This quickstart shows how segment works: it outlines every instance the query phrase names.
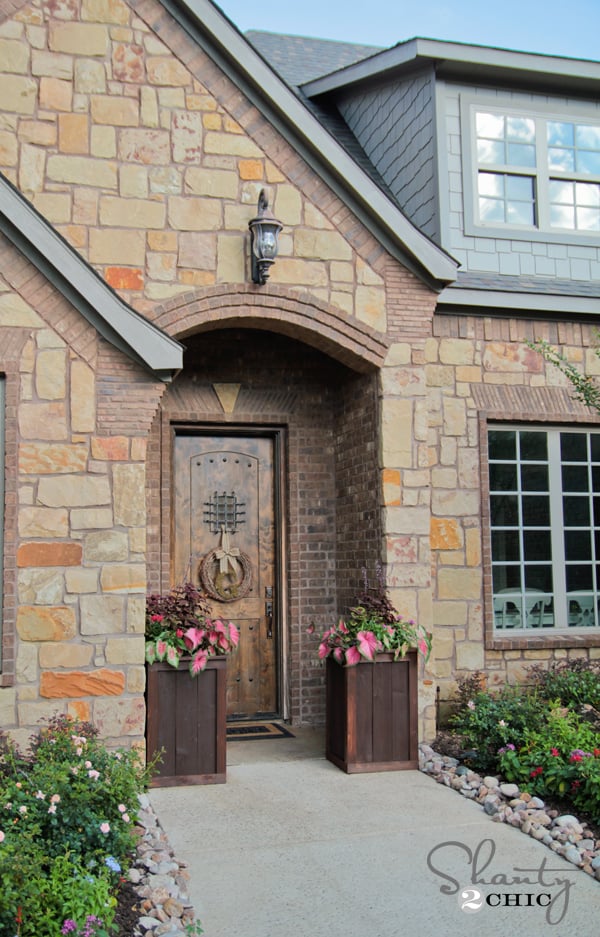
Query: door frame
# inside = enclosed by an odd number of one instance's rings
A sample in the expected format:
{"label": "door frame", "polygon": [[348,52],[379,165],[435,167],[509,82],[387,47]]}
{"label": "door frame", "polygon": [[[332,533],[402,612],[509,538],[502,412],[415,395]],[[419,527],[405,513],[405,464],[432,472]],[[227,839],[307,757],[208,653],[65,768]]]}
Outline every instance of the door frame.
{"label": "door frame", "polygon": [[288,577],[287,470],[287,428],[283,426],[274,426],[258,424],[217,423],[170,418],[163,442],[167,442],[162,451],[168,450],[168,459],[163,459],[163,468],[168,466],[169,480],[168,490],[169,570],[170,582],[173,582],[172,549],[174,534],[174,489],[172,483],[174,464],[174,439],[176,435],[257,437],[270,438],[273,443],[273,482],[275,530],[275,567],[274,574],[276,615],[280,623],[279,638],[276,656],[276,693],[278,718],[289,719],[290,709],[289,637],[288,602]]}

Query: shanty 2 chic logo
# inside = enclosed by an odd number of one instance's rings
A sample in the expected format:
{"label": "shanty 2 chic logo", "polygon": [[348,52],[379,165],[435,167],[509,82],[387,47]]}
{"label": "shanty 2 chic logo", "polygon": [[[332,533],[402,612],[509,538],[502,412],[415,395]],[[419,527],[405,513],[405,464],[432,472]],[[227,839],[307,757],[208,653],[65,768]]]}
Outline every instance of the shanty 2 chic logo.
{"label": "shanty 2 chic logo", "polygon": [[[543,909],[546,923],[554,926],[564,920],[569,906],[570,893],[574,883],[568,877],[570,873],[563,868],[552,868],[548,866],[549,857],[544,857],[538,866],[533,868],[515,868],[510,872],[492,871],[491,866],[496,850],[494,840],[484,838],[474,850],[460,841],[446,841],[432,848],[427,857],[427,865],[434,874],[445,881],[440,887],[440,893],[447,895],[457,895],[459,909],[467,914],[474,914],[486,909],[508,908],[525,909]],[[456,872],[464,863],[467,869],[459,880],[450,871]]]}

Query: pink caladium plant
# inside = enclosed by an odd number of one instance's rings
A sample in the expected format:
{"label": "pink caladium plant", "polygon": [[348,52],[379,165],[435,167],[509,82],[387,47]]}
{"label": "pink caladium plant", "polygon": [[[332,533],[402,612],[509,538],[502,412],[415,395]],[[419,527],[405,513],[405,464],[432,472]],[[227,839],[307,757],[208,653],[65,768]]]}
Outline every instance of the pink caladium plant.
{"label": "pink caladium plant", "polygon": [[[318,651],[319,658],[323,660],[330,656],[341,665],[354,666],[363,660],[374,661],[377,654],[383,652],[392,652],[395,660],[404,657],[409,650],[416,649],[426,662],[431,654],[431,636],[424,627],[412,620],[403,618],[392,604],[384,584],[381,567],[377,566],[377,584],[374,588],[369,585],[366,570],[362,571],[363,587],[356,599],[357,603],[349,609],[349,614],[324,632],[320,640]],[[307,631],[313,635],[317,629],[312,624]]]}
{"label": "pink caladium plant", "polygon": [[178,667],[182,657],[189,658],[189,672],[195,677],[206,668],[209,658],[231,653],[239,644],[239,629],[231,622],[211,618],[211,607],[205,595],[188,581],[162,594],[149,594],[146,601],[146,661],[151,664],[165,661],[173,667]]}

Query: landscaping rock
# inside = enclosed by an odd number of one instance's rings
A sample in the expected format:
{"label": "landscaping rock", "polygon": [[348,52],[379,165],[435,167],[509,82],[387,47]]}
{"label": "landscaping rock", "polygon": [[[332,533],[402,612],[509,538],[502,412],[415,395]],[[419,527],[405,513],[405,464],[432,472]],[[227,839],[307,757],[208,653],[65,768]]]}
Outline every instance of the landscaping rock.
{"label": "landscaping rock", "polygon": [[189,933],[188,927],[194,924],[195,914],[189,902],[187,882],[189,877],[186,865],[176,859],[171,848],[146,795],[141,795],[138,823],[137,859],[126,877],[139,896],[142,913],[130,937],[142,937],[145,933],[153,937],[179,937]]}
{"label": "landscaping rock", "polygon": [[579,822],[575,816],[567,814],[557,816],[556,821],[556,825],[561,827],[566,826],[570,826],[577,825]]}
{"label": "landscaping rock", "polygon": [[445,758],[427,746],[421,746],[419,764],[422,771],[433,776],[436,781],[457,790],[464,796],[475,801],[494,822],[502,822],[520,829],[524,833],[541,842],[548,848],[588,874],[592,874],[600,882],[600,841],[593,838],[590,830],[572,814],[559,814],[558,810],[547,808],[542,799],[520,791],[518,785],[510,783],[500,783],[492,776],[481,777],[471,770],[459,764],[447,764],[457,760]]}
{"label": "landscaping rock", "polygon": [[581,866],[583,861],[581,855],[579,851],[576,847],[571,845],[566,849],[564,853],[564,857],[570,862],[575,865]]}
{"label": "landscaping rock", "polygon": [[514,798],[519,794],[519,789],[516,784],[508,783],[504,783],[499,786],[500,791],[504,797],[509,798]]}

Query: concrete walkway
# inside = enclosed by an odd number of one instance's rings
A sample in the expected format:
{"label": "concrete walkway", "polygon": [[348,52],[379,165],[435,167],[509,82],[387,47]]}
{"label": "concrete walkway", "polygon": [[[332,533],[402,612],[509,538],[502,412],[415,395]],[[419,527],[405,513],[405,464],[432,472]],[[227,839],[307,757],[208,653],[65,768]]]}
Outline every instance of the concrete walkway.
{"label": "concrete walkway", "polygon": [[[207,937],[428,937],[446,932],[489,937],[514,934],[596,937],[599,933],[600,884],[526,835],[490,819],[481,808],[416,771],[347,775],[325,760],[322,733],[295,729],[296,738],[233,742],[228,744],[228,773],[226,785],[152,789],[151,802],[178,858],[189,863],[191,875],[190,897]],[[461,896],[464,889],[475,889],[476,893]],[[472,909],[460,907],[472,898]]]}

